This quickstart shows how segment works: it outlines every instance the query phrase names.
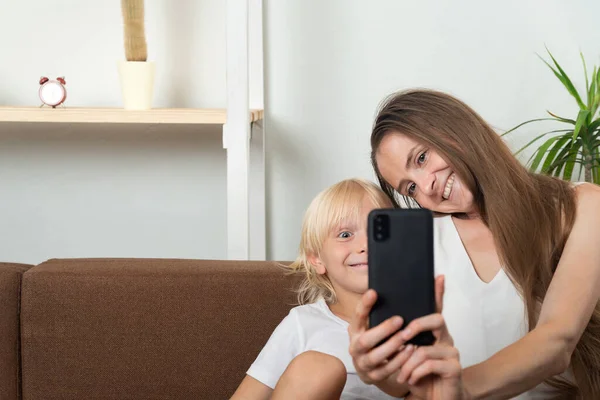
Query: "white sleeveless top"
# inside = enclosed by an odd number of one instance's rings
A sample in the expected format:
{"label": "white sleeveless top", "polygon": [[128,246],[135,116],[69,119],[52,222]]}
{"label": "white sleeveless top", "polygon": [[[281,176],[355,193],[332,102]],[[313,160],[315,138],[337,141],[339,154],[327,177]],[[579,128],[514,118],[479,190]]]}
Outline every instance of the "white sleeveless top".
{"label": "white sleeveless top", "polygon": [[[462,242],[451,216],[434,218],[434,241],[435,275],[445,274],[445,289],[443,314],[455,346],[459,351],[461,364],[463,368],[479,363],[489,358],[498,351],[522,338],[528,332],[524,300],[502,268],[490,283],[483,282],[477,274]],[[546,399],[554,389],[548,385],[542,384],[534,389],[513,398],[518,400]]]}

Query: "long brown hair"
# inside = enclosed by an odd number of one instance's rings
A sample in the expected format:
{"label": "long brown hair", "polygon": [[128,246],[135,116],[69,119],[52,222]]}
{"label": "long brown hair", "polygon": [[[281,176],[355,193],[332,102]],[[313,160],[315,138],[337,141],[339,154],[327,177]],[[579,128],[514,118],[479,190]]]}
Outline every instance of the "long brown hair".
{"label": "long brown hair", "polygon": [[[473,194],[475,204],[482,219],[492,232],[500,259],[506,272],[520,292],[525,302],[530,331],[536,325],[540,309],[576,217],[576,204],[575,193],[570,183],[556,178],[530,172],[513,155],[499,135],[472,109],[461,101],[449,95],[431,90],[409,90],[389,96],[380,106],[371,135],[371,160],[381,186],[391,200],[398,206],[398,194],[392,186],[382,178],[375,157],[382,140],[386,135],[401,133],[435,150],[447,161]],[[592,399],[600,399],[600,304],[597,305],[592,316],[572,355],[570,364],[577,386],[561,379],[551,378],[547,382],[560,390],[562,397]]]}

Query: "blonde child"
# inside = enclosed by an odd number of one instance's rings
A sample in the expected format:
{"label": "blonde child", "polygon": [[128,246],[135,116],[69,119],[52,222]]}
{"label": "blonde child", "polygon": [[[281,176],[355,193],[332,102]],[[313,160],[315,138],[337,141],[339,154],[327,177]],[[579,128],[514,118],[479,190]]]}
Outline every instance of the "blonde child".
{"label": "blonde child", "polygon": [[[367,220],[368,213],[375,208],[388,208],[392,206],[385,194],[373,183],[359,179],[349,179],[338,183],[321,192],[311,203],[304,217],[298,258],[288,267],[293,271],[302,275],[303,279],[298,289],[299,306],[293,308],[278,326],[250,368],[232,399],[383,399],[397,398],[388,395],[376,386],[363,383],[357,375],[349,351],[348,325],[361,297],[368,289]],[[404,351],[405,359],[410,356],[410,347]],[[389,323],[401,323],[397,318]]]}

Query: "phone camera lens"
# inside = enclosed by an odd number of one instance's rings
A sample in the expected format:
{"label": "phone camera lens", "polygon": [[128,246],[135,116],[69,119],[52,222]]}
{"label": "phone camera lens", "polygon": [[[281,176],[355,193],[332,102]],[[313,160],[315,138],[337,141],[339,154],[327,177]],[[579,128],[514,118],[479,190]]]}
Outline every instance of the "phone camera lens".
{"label": "phone camera lens", "polygon": [[382,242],[388,239],[390,235],[389,218],[389,216],[385,214],[378,214],[380,215],[375,215],[373,221],[372,234],[375,241]]}

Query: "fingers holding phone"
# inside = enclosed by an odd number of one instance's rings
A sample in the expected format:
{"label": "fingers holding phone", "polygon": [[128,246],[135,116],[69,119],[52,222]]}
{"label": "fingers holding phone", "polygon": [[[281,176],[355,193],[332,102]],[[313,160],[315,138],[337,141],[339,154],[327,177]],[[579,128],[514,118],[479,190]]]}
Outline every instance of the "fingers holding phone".
{"label": "fingers holding phone", "polygon": [[424,331],[431,331],[436,339],[433,345],[420,347],[413,352],[408,360],[404,362],[396,376],[397,384],[408,384],[411,395],[406,399],[459,400],[468,398],[462,384],[462,370],[459,352],[453,345],[453,341],[442,314],[443,309],[444,277],[439,275],[435,281],[436,313],[415,319],[404,329],[400,332],[403,337],[407,339]]}
{"label": "fingers holding phone", "polygon": [[443,307],[444,283],[444,276],[443,275],[436,277],[435,282],[436,313],[417,318],[412,321],[402,330],[401,335],[404,340],[408,341],[423,332],[432,332],[436,344],[442,344],[450,346],[453,346],[453,340],[448,330],[444,319],[442,315]]}
{"label": "fingers holding phone", "polygon": [[369,329],[369,314],[377,299],[377,293],[370,289],[363,296],[357,307],[349,326],[348,331],[350,338],[350,347],[349,351],[358,375],[366,383],[372,384],[380,382],[388,378],[391,374],[396,372],[403,363],[407,360],[411,353],[412,347],[406,347],[399,331],[404,322],[400,316],[394,316],[389,318],[373,328]]}

